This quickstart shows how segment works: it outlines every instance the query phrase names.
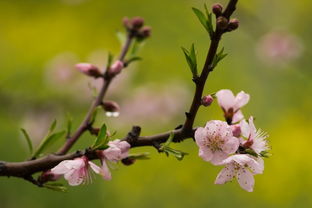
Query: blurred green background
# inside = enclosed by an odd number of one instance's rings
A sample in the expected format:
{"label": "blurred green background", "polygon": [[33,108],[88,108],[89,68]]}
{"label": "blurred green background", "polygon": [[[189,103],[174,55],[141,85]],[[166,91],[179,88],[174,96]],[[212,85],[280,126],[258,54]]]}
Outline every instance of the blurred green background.
{"label": "blurred green background", "polygon": [[[295,1],[287,0],[246,0],[239,2],[236,16],[241,22],[239,30],[225,35],[221,44],[229,55],[209,77],[205,93],[211,93],[224,88],[232,89],[236,93],[243,90],[251,94],[251,101],[244,109],[245,117],[256,116],[256,126],[269,133],[273,156],[265,161],[265,171],[263,175],[257,175],[254,193],[247,193],[235,182],[220,186],[212,184],[221,167],[215,167],[201,160],[197,155],[198,150],[193,141],[187,141],[174,146],[190,153],[182,162],[158,153],[152,148],[136,148],[133,152],[151,152],[151,160],[138,162],[129,168],[121,165],[113,172],[113,181],[104,181],[96,175],[92,184],[70,188],[66,194],[38,188],[18,178],[0,178],[0,208],[74,207],[241,207],[312,207],[312,166],[310,161],[312,140],[311,116],[312,94],[311,52],[312,40],[311,14],[312,2],[308,0]],[[123,137],[134,123],[142,126],[144,135],[168,131],[184,121],[184,113],[189,107],[194,89],[189,71],[180,48],[182,46],[188,47],[194,42],[197,47],[201,67],[209,44],[207,35],[191,11],[192,6],[203,8],[205,2],[209,5],[215,2],[208,0],[160,0],[156,1],[136,0],[0,0],[0,159],[7,161],[21,161],[29,156],[26,144],[19,132],[20,127],[27,128],[36,145],[44,135],[53,119],[59,120],[59,130],[64,126],[66,112],[71,114],[76,127],[82,119],[92,98],[88,85],[99,85],[75,71],[73,65],[79,62],[90,62],[104,67],[108,50],[117,55],[120,45],[115,35],[117,30],[122,30],[121,19],[125,16],[142,16],[153,29],[152,36],[146,43],[141,53],[143,61],[132,66],[117,78],[107,98],[119,102],[122,107],[120,118],[106,118],[103,113],[101,120],[106,122],[111,131],[118,130],[116,137]],[[207,120],[222,119],[222,112],[215,103],[211,108],[201,108],[195,125],[204,125]],[[86,133],[74,149],[91,145],[91,137]]]}

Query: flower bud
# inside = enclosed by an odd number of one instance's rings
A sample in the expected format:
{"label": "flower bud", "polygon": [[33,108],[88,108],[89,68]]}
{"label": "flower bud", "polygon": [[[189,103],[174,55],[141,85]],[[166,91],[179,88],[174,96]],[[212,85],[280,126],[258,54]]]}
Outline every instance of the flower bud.
{"label": "flower bud", "polygon": [[81,72],[88,76],[95,77],[93,78],[97,78],[103,75],[101,73],[98,68],[98,67],[95,66],[95,65],[88,63],[79,63],[78,65],[77,63],[75,67]]}
{"label": "flower bud", "polygon": [[201,101],[201,104],[206,107],[210,106],[212,103],[214,99],[213,98],[211,95],[207,95],[209,96],[204,96]]}
{"label": "flower bud", "polygon": [[217,18],[217,27],[221,29],[222,30],[226,29],[228,26],[228,21],[225,17],[221,16]]}
{"label": "flower bud", "polygon": [[146,38],[150,37],[151,33],[151,27],[146,26],[142,28],[141,32],[143,37]]}
{"label": "flower bud", "polygon": [[238,19],[234,19],[230,20],[227,30],[230,31],[236,30],[239,26],[239,22]]}
{"label": "flower bud", "polygon": [[124,66],[124,63],[122,61],[118,60],[110,67],[109,71],[110,75],[114,76],[120,73]]}
{"label": "flower bud", "polygon": [[232,131],[234,137],[240,137],[241,133],[241,129],[239,124],[234,124],[236,125],[231,125]]}
{"label": "flower bud", "polygon": [[213,5],[212,8],[213,13],[217,16],[215,17],[218,17],[222,15],[223,6],[221,4],[217,3]]}
{"label": "flower bud", "polygon": [[131,24],[130,21],[128,17],[124,17],[122,21],[124,26],[128,29],[128,27],[129,29]]}
{"label": "flower bud", "polygon": [[131,19],[131,21],[132,29],[137,30],[141,28],[142,28],[142,27],[144,24],[144,19],[140,17],[135,17]]}
{"label": "flower bud", "polygon": [[62,175],[52,173],[51,170],[49,170],[44,172],[40,175],[39,180],[40,182],[55,181],[59,179],[60,179],[60,178]]}
{"label": "flower bud", "polygon": [[120,113],[119,114],[120,109],[119,105],[117,105],[119,104],[113,101],[106,101],[104,102],[103,102],[102,106],[103,108],[106,112],[106,116],[111,117],[118,117]]}
{"label": "flower bud", "polygon": [[132,158],[128,157],[121,160],[121,161],[124,165],[128,166],[134,164],[135,162],[137,160]]}

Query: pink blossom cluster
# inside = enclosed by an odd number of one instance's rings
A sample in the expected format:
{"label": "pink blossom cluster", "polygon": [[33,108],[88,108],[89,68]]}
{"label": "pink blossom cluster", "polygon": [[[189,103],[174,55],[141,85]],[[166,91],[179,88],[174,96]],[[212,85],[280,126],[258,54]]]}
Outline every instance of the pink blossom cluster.
{"label": "pink blossom cluster", "polygon": [[253,116],[246,121],[240,109],[249,102],[250,95],[242,91],[235,96],[233,95],[232,91],[223,89],[217,92],[216,95],[219,106],[222,108],[226,122],[217,120],[208,121],[204,128],[202,127],[197,128],[195,135],[196,144],[199,146],[199,156],[204,160],[218,166],[225,166],[218,175],[215,181],[215,184],[223,184],[236,178],[242,188],[249,192],[253,192],[254,182],[254,175],[263,173],[264,167],[264,163],[262,158],[269,148],[266,138],[267,138],[267,134],[255,128]]}
{"label": "pink blossom cluster", "polygon": [[85,156],[80,157],[73,160],[65,160],[60,163],[55,167],[51,169],[51,173],[55,175],[55,178],[59,178],[62,174],[71,186],[76,186],[91,180],[90,169],[92,169],[95,173],[99,174],[106,180],[111,180],[112,176],[108,165],[110,162],[115,163],[127,157],[128,157],[128,153],[130,148],[130,144],[128,142],[119,140],[117,139],[108,143],[108,148],[104,150],[98,151],[98,153],[101,163],[101,167],[92,162]]}

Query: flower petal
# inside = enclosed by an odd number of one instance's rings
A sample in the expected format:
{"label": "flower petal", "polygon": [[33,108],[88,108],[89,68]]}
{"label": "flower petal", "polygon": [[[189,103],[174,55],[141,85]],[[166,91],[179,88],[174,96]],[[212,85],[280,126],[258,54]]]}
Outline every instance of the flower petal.
{"label": "flower petal", "polygon": [[227,89],[222,89],[224,90],[219,90],[216,94],[216,95],[218,102],[219,106],[221,106],[224,110],[228,111],[229,109],[234,107],[235,102],[235,98],[232,92],[233,91],[231,91]]}
{"label": "flower petal", "polygon": [[245,91],[240,91],[242,92],[239,92],[235,98],[235,104],[234,111],[236,111],[248,103],[250,98],[250,95],[244,92]]}
{"label": "flower petal", "polygon": [[250,170],[251,170],[253,174],[262,174],[264,169],[264,162],[262,158],[258,157],[259,158],[255,158],[255,159],[248,162],[248,166]]}
{"label": "flower petal", "polygon": [[232,180],[234,178],[235,174],[235,170],[233,165],[231,164],[229,164],[225,166],[219,173],[215,181],[215,184],[223,184],[227,182]]}
{"label": "flower petal", "polygon": [[196,129],[195,134],[195,139],[196,143],[200,148],[206,146],[207,135],[208,133],[206,129],[207,128],[205,128],[200,127]]}
{"label": "flower petal", "polygon": [[255,183],[253,174],[251,172],[244,168],[240,168],[237,173],[237,179],[239,183],[242,188],[249,192],[251,192],[253,191],[254,183]]}
{"label": "flower petal", "polygon": [[199,157],[200,157],[205,161],[210,161],[212,159],[213,155],[210,149],[206,147],[201,147],[199,150]]}
{"label": "flower petal", "polygon": [[64,174],[70,170],[65,164],[70,162],[71,161],[73,160],[65,160],[61,162],[58,164],[58,165],[51,169],[51,172],[54,174]]}
{"label": "flower petal", "polygon": [[70,171],[64,174],[64,178],[68,181],[69,185],[73,186],[77,186],[81,184],[84,180],[85,179],[85,175],[81,172],[73,169],[73,170]]}
{"label": "flower petal", "polygon": [[230,137],[230,139],[229,139],[223,144],[222,149],[225,153],[230,154],[235,153],[237,150],[239,146],[239,139],[235,137]]}
{"label": "flower petal", "polygon": [[233,125],[235,123],[237,123],[244,119],[244,116],[241,110],[239,110],[235,112],[233,116],[232,121]]}
{"label": "flower petal", "polygon": [[94,163],[90,161],[88,163],[93,171],[98,174],[101,174],[101,170],[102,172],[101,168]]}
{"label": "flower petal", "polygon": [[246,120],[242,120],[240,123],[241,132],[243,137],[248,138],[249,138],[250,134],[250,127],[248,123],[247,124]]}
{"label": "flower petal", "polygon": [[221,165],[224,159],[225,160],[228,156],[228,154],[224,153],[226,152],[221,151],[217,151],[213,153],[213,156],[210,162],[214,165]]}
{"label": "flower petal", "polygon": [[111,180],[112,178],[111,173],[106,162],[106,160],[102,160],[102,168],[101,166],[102,171],[101,171],[102,173],[102,177],[103,175],[104,180]]}

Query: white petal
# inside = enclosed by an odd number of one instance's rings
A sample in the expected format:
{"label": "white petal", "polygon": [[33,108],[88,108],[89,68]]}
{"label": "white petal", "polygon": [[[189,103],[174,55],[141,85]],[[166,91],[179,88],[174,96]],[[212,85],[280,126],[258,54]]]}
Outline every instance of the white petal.
{"label": "white petal", "polygon": [[232,121],[233,125],[235,123],[237,123],[244,119],[244,115],[242,114],[241,110],[239,110],[235,112],[233,116]]}
{"label": "white petal", "polygon": [[210,149],[206,147],[201,147],[199,150],[199,158],[200,156],[203,160],[207,161],[210,161],[212,159],[213,155]]}
{"label": "white petal", "polygon": [[70,161],[72,160],[65,160],[61,162],[58,164],[58,165],[51,169],[51,172],[55,174],[64,174],[70,170],[70,169],[67,168],[65,164],[69,162]]}
{"label": "white petal", "polygon": [[213,156],[210,162],[214,165],[221,165],[224,159],[225,160],[228,156],[228,154],[224,153],[226,152],[221,151],[217,151],[213,153]]}
{"label": "white petal", "polygon": [[244,168],[240,168],[237,173],[237,179],[239,183],[242,188],[249,192],[251,192],[253,191],[254,183],[255,183],[253,174],[251,172]]}
{"label": "white petal", "polygon": [[223,184],[227,182],[232,180],[235,175],[235,170],[233,165],[231,164],[227,165],[219,172],[219,173],[215,181],[215,184]]}
{"label": "white petal", "polygon": [[85,176],[85,175],[80,172],[81,171],[74,170],[72,170],[70,171],[66,173],[65,172],[64,178],[68,181],[69,185],[74,186],[80,185],[84,180]]}
{"label": "white petal", "polygon": [[253,174],[262,174],[264,169],[264,162],[262,158],[258,157],[259,158],[255,158],[255,159],[248,162],[248,166],[250,170],[251,170]]}
{"label": "white petal", "polygon": [[205,146],[207,142],[207,132],[206,128],[204,128],[200,127],[196,129],[195,134],[195,138],[196,144],[200,147]]}
{"label": "white petal", "polygon": [[243,137],[248,138],[249,138],[250,134],[250,127],[248,123],[247,124],[246,120],[242,120],[240,123],[240,126]]}
{"label": "white petal", "polygon": [[239,92],[235,98],[235,104],[234,111],[238,110],[239,109],[248,103],[250,98],[250,95],[244,92],[244,91],[240,91],[242,92]]}
{"label": "white petal", "polygon": [[216,93],[216,98],[217,96],[218,103],[221,107],[227,111],[231,108],[233,108],[235,103],[235,98],[232,92],[233,91],[231,91],[227,89],[223,89],[225,90],[221,90]]}
{"label": "white petal", "polygon": [[105,160],[102,160],[102,175],[105,181],[106,180],[111,180],[112,178],[110,171]]}
{"label": "white petal", "polygon": [[231,137],[223,144],[222,149],[225,153],[230,154],[235,153],[237,150],[239,146],[239,139],[235,137]]}
{"label": "white petal", "polygon": [[98,174],[101,174],[101,170],[102,172],[101,168],[94,163],[90,161],[88,163],[93,171]]}

